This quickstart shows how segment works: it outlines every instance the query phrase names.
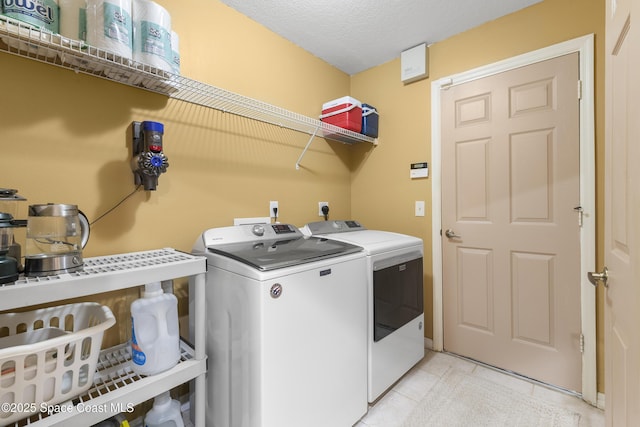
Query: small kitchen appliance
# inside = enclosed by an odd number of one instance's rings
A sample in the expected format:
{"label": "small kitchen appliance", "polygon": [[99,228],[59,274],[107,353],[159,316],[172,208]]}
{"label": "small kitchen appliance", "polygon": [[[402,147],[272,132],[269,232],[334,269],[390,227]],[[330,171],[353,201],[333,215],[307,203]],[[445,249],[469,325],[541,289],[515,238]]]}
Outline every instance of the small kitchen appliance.
{"label": "small kitchen appliance", "polygon": [[48,204],[30,205],[27,223],[26,253],[25,260],[25,276],[44,276],[53,275],[80,270],[83,266],[82,251],[89,238],[89,223],[85,215],[78,209],[77,205],[65,204]]}
{"label": "small kitchen appliance", "polygon": [[[25,228],[27,224],[27,220],[19,220],[20,215],[19,208],[20,205],[27,200],[27,199],[17,194],[18,190],[12,189],[0,188],[0,211],[9,214],[13,217],[12,222],[14,230],[13,231],[13,241],[9,244],[8,255],[16,260],[18,264],[18,271],[23,272],[22,259],[22,247],[16,240],[16,228]],[[24,238],[24,233],[20,236]]]}
{"label": "small kitchen appliance", "polygon": [[13,230],[16,226],[13,222],[13,218],[11,214],[0,212],[0,284],[6,284],[15,282],[19,277],[18,261],[13,257],[8,254],[11,247],[14,241]]}

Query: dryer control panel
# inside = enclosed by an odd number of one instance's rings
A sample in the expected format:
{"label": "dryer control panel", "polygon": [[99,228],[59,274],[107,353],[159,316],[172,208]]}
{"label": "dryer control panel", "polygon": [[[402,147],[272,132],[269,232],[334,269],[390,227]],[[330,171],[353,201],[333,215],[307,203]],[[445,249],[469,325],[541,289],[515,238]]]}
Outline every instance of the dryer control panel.
{"label": "dryer control panel", "polygon": [[305,226],[305,230],[308,234],[313,235],[356,231],[367,230],[364,226],[357,221],[353,220],[334,220],[330,221],[320,221],[309,223]]}

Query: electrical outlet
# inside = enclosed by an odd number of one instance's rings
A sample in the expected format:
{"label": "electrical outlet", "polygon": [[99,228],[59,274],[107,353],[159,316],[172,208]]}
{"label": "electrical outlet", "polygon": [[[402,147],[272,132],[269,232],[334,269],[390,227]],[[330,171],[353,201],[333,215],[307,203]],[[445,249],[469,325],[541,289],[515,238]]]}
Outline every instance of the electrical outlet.
{"label": "electrical outlet", "polygon": [[329,203],[327,202],[318,202],[318,216],[324,217],[324,213],[322,211],[322,207],[325,206],[329,207]]}
{"label": "electrical outlet", "polygon": [[[269,216],[272,217],[278,217],[280,216],[280,212],[278,204],[278,201],[270,201],[269,204]],[[274,207],[277,211],[277,214],[274,213]]]}

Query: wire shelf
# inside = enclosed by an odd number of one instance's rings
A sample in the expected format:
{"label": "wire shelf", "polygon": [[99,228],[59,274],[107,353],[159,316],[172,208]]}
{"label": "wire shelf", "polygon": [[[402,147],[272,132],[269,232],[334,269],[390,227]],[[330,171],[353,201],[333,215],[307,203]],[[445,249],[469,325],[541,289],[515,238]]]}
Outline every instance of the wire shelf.
{"label": "wire shelf", "polygon": [[188,261],[193,259],[192,255],[176,251],[172,249],[156,250],[90,258],[85,258],[83,270],[72,273],[72,276],[94,275],[104,273],[132,270],[147,267],[152,267],[171,264],[175,262]]}
{"label": "wire shelf", "polygon": [[[181,340],[181,357],[177,366],[165,375],[143,376],[135,373],[131,367],[131,355],[130,346],[126,343],[104,350],[100,354],[96,367],[92,387],[83,394],[67,402],[52,406],[43,412],[38,412],[28,417],[8,425],[14,427],[19,427],[31,425],[70,425],[75,420],[81,423],[87,422],[86,415],[82,411],[95,408],[101,411],[100,418],[118,413],[131,412],[135,406],[154,396],[159,388],[171,388],[181,384],[182,378],[171,379],[176,376],[176,372],[181,370],[186,372],[187,377],[194,377],[206,371],[206,360],[198,361],[194,359],[194,350]],[[133,387],[146,389],[146,393],[138,393],[135,397],[131,397],[128,390]],[[122,401],[122,396],[127,396],[127,402]]]}
{"label": "wire shelf", "polygon": [[0,311],[19,307],[23,307],[111,291],[158,281],[168,280],[206,272],[206,259],[169,248],[160,249],[89,258],[84,258],[82,270],[74,272],[48,276],[34,277],[20,276],[16,283],[0,285]]}
{"label": "wire shelf", "polygon": [[80,41],[66,38],[56,34],[49,33],[8,17],[0,15],[0,50],[15,55],[121,83],[164,95],[175,99],[308,134],[348,144],[363,142],[377,144],[377,139],[345,129],[254,99],[250,98],[156,68],[86,44]]}

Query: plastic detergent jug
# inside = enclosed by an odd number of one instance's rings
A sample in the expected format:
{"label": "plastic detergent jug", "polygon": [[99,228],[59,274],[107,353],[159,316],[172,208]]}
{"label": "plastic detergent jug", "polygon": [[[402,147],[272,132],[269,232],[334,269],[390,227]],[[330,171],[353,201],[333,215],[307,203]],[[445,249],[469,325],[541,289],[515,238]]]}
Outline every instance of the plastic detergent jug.
{"label": "plastic detergent jug", "polygon": [[131,348],[132,352],[132,369],[137,373],[143,375],[153,375],[167,370],[176,365],[180,359],[179,332],[177,305],[177,299],[174,294],[164,293],[159,282],[146,284],[142,298],[138,299],[131,304],[132,332]]}
{"label": "plastic detergent jug", "polygon": [[184,423],[181,416],[180,403],[176,400],[172,400],[168,391],[155,397],[152,409],[145,415],[144,422],[145,427],[184,427]]}

